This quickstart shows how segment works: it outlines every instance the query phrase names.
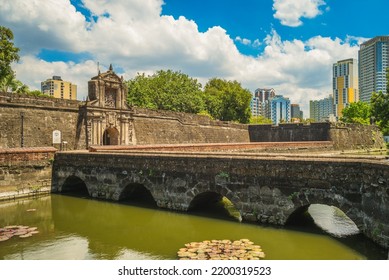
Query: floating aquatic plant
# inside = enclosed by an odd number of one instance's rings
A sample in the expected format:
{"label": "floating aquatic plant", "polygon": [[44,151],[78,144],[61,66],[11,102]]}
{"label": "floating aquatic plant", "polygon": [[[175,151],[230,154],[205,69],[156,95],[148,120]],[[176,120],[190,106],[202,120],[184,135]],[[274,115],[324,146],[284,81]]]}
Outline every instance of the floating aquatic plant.
{"label": "floating aquatic plant", "polygon": [[15,236],[19,236],[19,238],[25,238],[30,237],[34,234],[40,233],[37,231],[37,227],[32,227],[20,225],[11,225],[3,228],[0,228],[0,243],[1,241],[5,241]]}
{"label": "floating aquatic plant", "polygon": [[186,244],[184,248],[179,249],[177,253],[180,260],[259,260],[265,258],[265,254],[259,245],[256,245],[251,241],[247,239],[241,239],[236,241],[226,240],[207,240],[200,242],[193,242]]}

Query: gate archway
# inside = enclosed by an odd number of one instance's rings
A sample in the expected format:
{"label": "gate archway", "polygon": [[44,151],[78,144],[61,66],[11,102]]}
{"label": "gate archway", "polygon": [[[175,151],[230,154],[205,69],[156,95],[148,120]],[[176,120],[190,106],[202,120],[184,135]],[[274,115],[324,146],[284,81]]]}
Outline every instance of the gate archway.
{"label": "gate archway", "polygon": [[103,134],[103,145],[118,145],[119,143],[119,133],[117,129],[113,127],[110,127],[105,130]]}

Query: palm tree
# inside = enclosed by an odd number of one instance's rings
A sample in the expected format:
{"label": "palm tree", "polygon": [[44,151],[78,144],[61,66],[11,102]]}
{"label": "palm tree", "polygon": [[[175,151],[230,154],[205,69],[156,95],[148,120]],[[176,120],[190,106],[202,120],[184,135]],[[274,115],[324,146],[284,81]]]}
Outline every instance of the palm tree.
{"label": "palm tree", "polygon": [[29,91],[29,90],[28,86],[22,83],[21,81],[17,80],[14,73],[11,74],[6,76],[2,79],[0,81],[0,92],[3,93],[11,92],[16,93],[25,93]]}

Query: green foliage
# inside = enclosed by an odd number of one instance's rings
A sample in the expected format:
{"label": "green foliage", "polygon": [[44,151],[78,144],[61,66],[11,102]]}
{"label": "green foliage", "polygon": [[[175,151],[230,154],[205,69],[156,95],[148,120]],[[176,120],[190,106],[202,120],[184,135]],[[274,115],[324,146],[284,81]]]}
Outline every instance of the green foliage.
{"label": "green foliage", "polygon": [[250,124],[272,124],[272,121],[270,119],[266,118],[263,116],[252,116],[250,119]]}
{"label": "green foliage", "polygon": [[11,67],[11,63],[19,60],[19,54],[18,56],[19,49],[14,46],[13,42],[12,42],[14,38],[13,34],[11,30],[3,26],[0,26],[0,80],[2,80],[6,77],[13,74],[13,72]]}
{"label": "green foliage", "polygon": [[373,93],[371,100],[371,108],[372,116],[374,116],[376,123],[380,128],[385,135],[389,135],[389,94],[385,94],[381,92],[377,93]]}
{"label": "green foliage", "polygon": [[37,97],[42,96],[48,96],[44,94],[40,91],[38,90],[33,90],[26,93],[28,94],[28,95]]}
{"label": "green foliage", "polygon": [[359,102],[351,103],[350,105],[343,109],[342,114],[341,121],[348,123],[354,123],[363,124],[367,125],[370,124],[371,112],[371,107],[369,103],[358,101]]}
{"label": "green foliage", "polygon": [[13,41],[14,37],[12,31],[4,26],[0,26],[0,92],[7,93],[7,92],[24,93],[28,91],[28,87],[20,81],[16,79],[15,74],[11,67],[11,63],[15,62],[19,60],[19,48],[15,47],[12,41]]}
{"label": "green foliage", "polygon": [[205,107],[208,112],[216,119],[227,121],[236,121],[242,123],[249,123],[251,114],[250,108],[251,94],[249,90],[243,89],[238,81],[227,81],[222,79],[214,78],[209,80],[204,89]]}
{"label": "green foliage", "polygon": [[229,173],[227,172],[221,171],[218,175],[219,177],[227,179],[229,178]]}
{"label": "green foliage", "polygon": [[251,93],[247,90],[242,88],[238,82],[218,79],[211,79],[205,87],[204,91],[201,90],[201,84],[194,79],[185,74],[178,72],[160,70],[153,75],[138,74],[134,79],[127,81],[128,89],[128,96],[127,100],[129,104],[140,107],[152,109],[157,109],[199,114],[208,116],[213,119],[217,119],[225,121],[235,121],[243,123],[248,123],[250,119],[250,107]]}
{"label": "green foliage", "polygon": [[27,89],[27,91],[25,93],[28,95],[36,97],[54,98],[54,97],[47,94],[43,94],[40,90],[33,90],[31,91]]}
{"label": "green foliage", "polygon": [[9,74],[0,78],[0,92],[5,93],[9,92],[18,93],[24,93],[29,92],[28,86],[24,84],[20,81],[16,79],[15,75],[13,72]]}
{"label": "green foliage", "polygon": [[197,114],[202,116],[206,116],[213,120],[214,119],[212,115],[207,111],[205,110],[203,110],[198,113]]}
{"label": "green foliage", "polygon": [[290,200],[293,200],[299,196],[299,192],[294,192],[292,193],[288,196],[289,201]]}
{"label": "green foliage", "polygon": [[372,94],[371,103],[371,112],[373,117],[374,117],[377,124],[380,128],[382,131],[384,135],[389,135],[389,68],[386,69],[387,87],[387,92],[385,93],[380,92],[378,93],[374,93]]}
{"label": "green foliage", "polygon": [[145,74],[138,74],[134,79],[127,81],[128,89],[128,97],[127,99],[129,104],[145,108],[166,110],[193,113],[198,113],[203,110],[203,103],[201,85],[196,79],[191,78],[187,75],[180,72],[174,72],[171,70],[161,70],[150,76],[145,76]]}
{"label": "green foliage", "polygon": [[315,119],[311,118],[308,118],[303,120],[302,121],[303,124],[308,124],[316,122]]}

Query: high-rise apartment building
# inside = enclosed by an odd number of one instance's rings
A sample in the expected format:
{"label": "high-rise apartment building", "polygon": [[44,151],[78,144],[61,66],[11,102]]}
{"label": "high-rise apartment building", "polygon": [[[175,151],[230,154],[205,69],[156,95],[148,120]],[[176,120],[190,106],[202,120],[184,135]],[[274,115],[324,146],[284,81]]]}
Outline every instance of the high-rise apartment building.
{"label": "high-rise apartment building", "polygon": [[277,125],[282,122],[290,122],[291,120],[291,113],[290,115],[291,108],[291,104],[289,98],[286,98],[280,95],[277,95],[265,102],[268,109],[266,113],[267,113],[267,118],[271,119],[273,124]]}
{"label": "high-rise apartment building", "polygon": [[265,102],[265,101],[270,99],[274,97],[276,94],[275,95],[275,90],[273,88],[267,89],[263,88],[259,88],[255,90],[254,96],[258,98],[260,102]]}
{"label": "high-rise apartment building", "polygon": [[53,76],[52,79],[48,79],[46,80],[47,81],[41,82],[41,90],[43,94],[46,94],[51,96],[55,98],[65,99],[76,100],[77,98],[77,86],[69,82],[65,81],[62,80],[60,76]]}
{"label": "high-rise apartment building", "polygon": [[373,92],[380,92],[378,91],[386,92],[387,83],[386,76],[386,70],[389,66],[389,36],[379,36],[362,43],[358,52],[359,66],[359,88],[360,100],[369,103]]}
{"label": "high-rise apartment building", "polygon": [[275,96],[275,91],[273,88],[267,89],[263,88],[259,88],[255,90],[255,91],[250,104],[251,108],[252,116],[266,116],[266,101],[267,101]]}
{"label": "high-rise apartment building", "polygon": [[253,96],[250,103],[251,113],[252,116],[255,117],[262,115],[262,103],[260,102],[258,97]]}
{"label": "high-rise apartment building", "polygon": [[333,64],[333,86],[334,108],[334,112],[337,119],[339,119],[342,115],[342,110],[350,104],[359,100],[358,87],[358,65],[356,59],[345,59]]}
{"label": "high-rise apartment building", "polygon": [[291,118],[294,119],[303,119],[303,111],[301,111],[300,106],[299,104],[291,104]]}
{"label": "high-rise apartment building", "polygon": [[319,100],[310,100],[310,118],[317,122],[321,122],[330,120],[331,121],[334,115],[334,101],[332,96],[331,95],[327,98],[326,98]]}

